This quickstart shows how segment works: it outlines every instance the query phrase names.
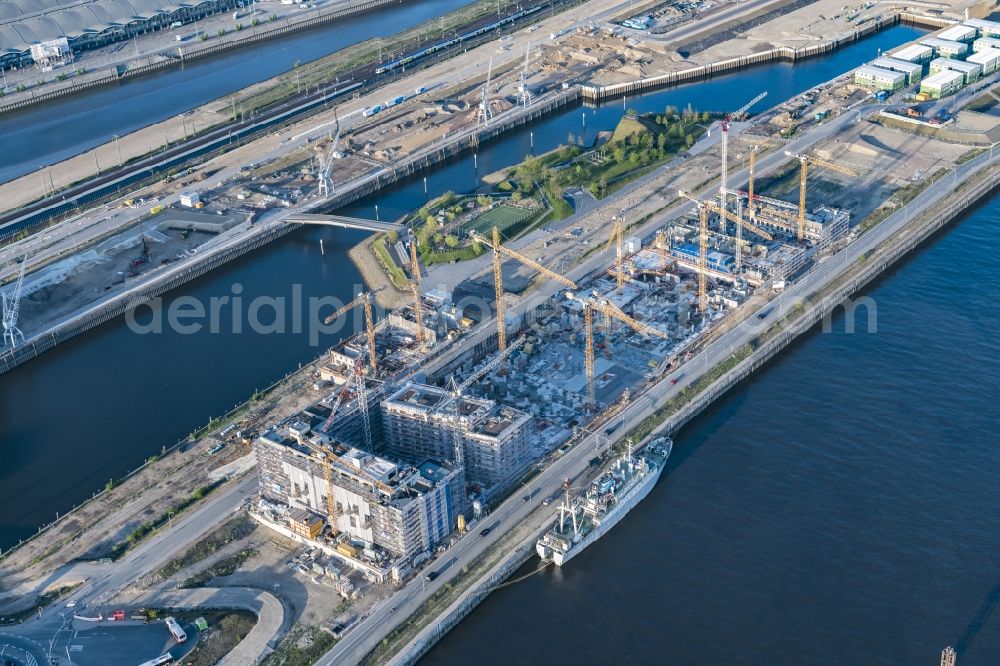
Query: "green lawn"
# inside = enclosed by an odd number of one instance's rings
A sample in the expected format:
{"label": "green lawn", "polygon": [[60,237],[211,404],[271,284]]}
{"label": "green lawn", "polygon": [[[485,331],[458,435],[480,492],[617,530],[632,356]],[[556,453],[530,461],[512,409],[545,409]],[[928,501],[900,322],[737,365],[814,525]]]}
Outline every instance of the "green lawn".
{"label": "green lawn", "polygon": [[496,226],[502,234],[508,229],[529,216],[531,212],[513,206],[501,205],[495,207],[483,215],[476,218],[462,227],[466,231],[476,231],[484,235],[491,233],[492,228]]}

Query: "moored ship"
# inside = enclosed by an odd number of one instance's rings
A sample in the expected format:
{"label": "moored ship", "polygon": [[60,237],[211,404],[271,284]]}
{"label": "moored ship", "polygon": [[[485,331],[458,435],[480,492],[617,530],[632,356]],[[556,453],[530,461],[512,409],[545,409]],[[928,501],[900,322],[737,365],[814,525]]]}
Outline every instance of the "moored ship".
{"label": "moored ship", "polygon": [[558,508],[556,519],[550,528],[536,543],[536,551],[543,560],[552,560],[560,567],[607,532],[647,495],[656,484],[672,449],[672,440],[662,437],[652,441],[638,453],[630,449],[588,486],[585,493],[575,498],[569,498],[569,485],[565,486],[564,498]]}

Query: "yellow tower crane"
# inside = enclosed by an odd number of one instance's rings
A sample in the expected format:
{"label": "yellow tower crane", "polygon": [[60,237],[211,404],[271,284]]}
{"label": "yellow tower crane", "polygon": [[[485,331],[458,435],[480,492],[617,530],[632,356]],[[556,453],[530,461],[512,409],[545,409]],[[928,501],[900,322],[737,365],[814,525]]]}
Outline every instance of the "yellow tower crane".
{"label": "yellow tower crane", "polygon": [[603,295],[595,294],[585,297],[570,293],[569,297],[582,303],[584,312],[585,358],[585,371],[588,387],[588,401],[591,408],[596,407],[594,357],[593,314],[595,310],[601,312],[607,318],[613,318],[623,322],[639,333],[668,339],[670,335],[635,319],[629,316]]}
{"label": "yellow tower crane", "polygon": [[800,172],[797,238],[801,242],[804,237],[808,164],[828,169],[856,179],[859,175],[852,169],[830,161],[811,156],[796,154],[786,150],[785,155],[800,160]]}
{"label": "yellow tower crane", "polygon": [[623,242],[624,228],[624,208],[621,213],[613,218],[613,227],[605,251],[609,250],[613,242],[615,244],[616,252],[615,270],[617,283],[616,291],[620,294],[623,288],[625,280],[624,267]]}
{"label": "yellow tower crane", "polygon": [[417,343],[422,345],[424,341],[424,333],[422,319],[422,303],[420,285],[420,269],[418,257],[416,236],[411,233],[409,239],[411,264],[410,268],[411,274],[411,279],[410,283],[414,301],[414,309],[416,324],[416,337]]}
{"label": "yellow tower crane", "polygon": [[367,337],[369,356],[369,363],[373,376],[377,370],[377,364],[375,344],[375,331],[372,307],[372,297],[370,292],[361,292],[355,300],[339,309],[323,321],[327,325],[331,324],[334,320],[350,311],[358,305],[362,305],[364,309],[365,323],[365,328]]}
{"label": "yellow tower crane", "polygon": [[545,267],[533,260],[505,247],[501,244],[499,231],[497,227],[493,227],[491,240],[474,231],[470,231],[470,238],[488,246],[494,250],[493,262],[498,330],[498,348],[501,353],[507,348],[503,279],[502,274],[502,255],[515,260],[528,267],[533,269],[547,277],[573,289],[577,288],[574,282]]}
{"label": "yellow tower crane", "polygon": [[703,204],[710,211],[717,214],[751,232],[767,240],[774,240],[771,234],[728,210],[724,210],[718,205],[710,201],[701,201],[689,193],[683,191],[679,191],[679,195],[697,204]]}
{"label": "yellow tower crane", "polygon": [[756,218],[756,210],[754,198],[754,184],[756,157],[759,148],[756,144],[750,147],[749,154],[748,201],[748,212],[752,221]]}

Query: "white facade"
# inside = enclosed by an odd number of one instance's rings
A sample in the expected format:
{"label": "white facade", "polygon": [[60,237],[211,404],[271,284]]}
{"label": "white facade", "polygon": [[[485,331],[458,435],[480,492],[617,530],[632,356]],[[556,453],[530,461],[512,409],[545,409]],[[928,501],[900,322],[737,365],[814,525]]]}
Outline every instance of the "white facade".
{"label": "white facade", "polygon": [[969,19],[964,21],[964,25],[976,29],[979,35],[983,37],[1000,37],[1000,23],[992,21],[980,19]]}
{"label": "white facade", "polygon": [[937,56],[952,58],[960,58],[967,54],[969,50],[969,45],[962,42],[951,41],[938,38],[929,38],[921,42],[922,45],[932,48]]}
{"label": "white facade", "polygon": [[966,62],[980,65],[982,68],[983,75],[989,75],[996,71],[1000,62],[1000,50],[994,49],[990,49],[985,51],[981,51],[974,53],[968,57]]}
{"label": "white facade", "polygon": [[956,25],[940,31],[935,37],[939,39],[958,42],[970,42],[976,38],[978,34],[977,28],[963,25]]}
{"label": "white facade", "polygon": [[947,58],[937,58],[930,63],[929,70],[930,74],[935,74],[944,71],[953,71],[962,74],[963,78],[963,84],[967,85],[977,80],[982,73],[983,68],[980,64]]}
{"label": "white facade", "polygon": [[979,52],[994,49],[1000,49],[1000,39],[989,37],[984,37],[974,41],[972,47],[974,52]]}
{"label": "white facade", "polygon": [[899,50],[889,54],[892,58],[917,63],[926,63],[933,59],[934,55],[934,51],[931,47],[918,44],[914,44],[905,47]]}

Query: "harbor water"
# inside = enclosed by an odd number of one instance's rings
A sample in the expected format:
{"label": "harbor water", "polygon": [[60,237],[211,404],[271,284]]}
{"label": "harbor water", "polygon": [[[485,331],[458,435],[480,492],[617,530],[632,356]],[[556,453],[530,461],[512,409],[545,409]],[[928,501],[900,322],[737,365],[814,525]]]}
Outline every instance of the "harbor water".
{"label": "harbor water", "polygon": [[[0,548],[10,547],[103,486],[198,427],[315,356],[340,338],[328,335],[313,346],[306,334],[236,334],[224,324],[219,333],[136,335],[119,319],[77,338],[0,378]],[[303,297],[330,295],[349,301],[360,279],[345,250],[364,237],[358,232],[312,227],[295,233],[181,288],[168,296],[193,295],[201,300],[233,294],[234,285],[240,285],[245,302],[258,295],[291,297],[293,285],[301,285]],[[766,89],[772,105],[833,77],[922,33],[899,25],[835,53],[795,65],[776,63],[627,100],[624,105],[643,111],[690,104],[701,110],[719,110],[725,98],[735,108]],[[566,142],[570,133],[590,141],[596,131],[612,129],[622,114],[622,104],[615,103],[599,109],[568,108],[482,147],[478,159],[480,176],[521,160],[532,148],[538,153]],[[377,203],[383,220],[401,215],[424,202],[422,173],[353,206],[345,213],[372,218]],[[427,173],[430,196],[477,186],[471,157],[457,159]],[[320,255],[319,239],[325,240],[326,255]]]}

